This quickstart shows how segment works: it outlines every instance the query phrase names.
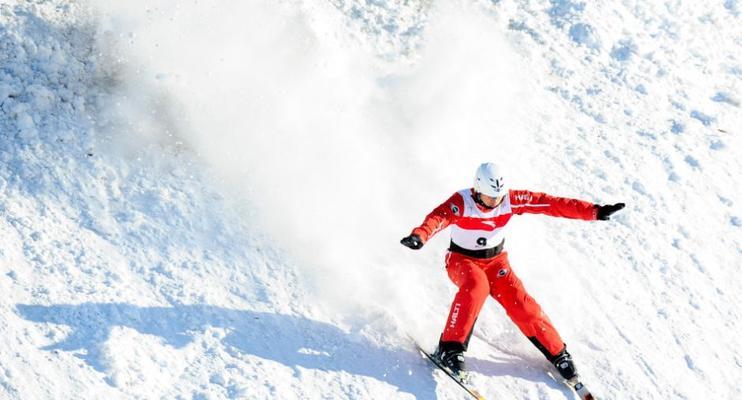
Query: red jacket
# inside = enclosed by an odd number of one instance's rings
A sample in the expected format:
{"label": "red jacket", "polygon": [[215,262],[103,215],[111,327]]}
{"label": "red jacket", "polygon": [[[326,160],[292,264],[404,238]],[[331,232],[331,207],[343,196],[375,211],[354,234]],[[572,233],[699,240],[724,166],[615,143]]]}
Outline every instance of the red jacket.
{"label": "red jacket", "polygon": [[597,207],[592,203],[575,199],[556,197],[543,193],[524,190],[509,190],[509,195],[494,211],[489,211],[478,205],[479,211],[478,215],[466,215],[466,204],[469,204],[469,210],[472,204],[469,200],[465,201],[464,196],[471,196],[473,192],[472,188],[454,193],[451,197],[428,214],[421,225],[413,229],[412,233],[418,235],[423,242],[450,225],[454,225],[463,230],[480,231],[492,231],[503,228],[513,214],[518,215],[526,213],[541,214],[557,217],[586,220],[596,220]]}

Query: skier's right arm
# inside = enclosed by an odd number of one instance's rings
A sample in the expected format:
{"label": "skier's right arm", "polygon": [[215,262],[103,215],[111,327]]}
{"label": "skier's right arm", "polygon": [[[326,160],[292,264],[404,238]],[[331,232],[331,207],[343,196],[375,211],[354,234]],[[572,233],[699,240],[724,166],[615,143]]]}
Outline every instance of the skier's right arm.
{"label": "skier's right arm", "polygon": [[417,236],[420,241],[419,248],[433,236],[451,224],[457,218],[462,214],[464,207],[464,201],[459,193],[454,193],[451,197],[437,207],[430,213],[426,216],[422,224],[412,230],[410,236],[404,238],[402,243],[410,247],[405,240],[410,244],[410,240],[414,240],[413,236]]}

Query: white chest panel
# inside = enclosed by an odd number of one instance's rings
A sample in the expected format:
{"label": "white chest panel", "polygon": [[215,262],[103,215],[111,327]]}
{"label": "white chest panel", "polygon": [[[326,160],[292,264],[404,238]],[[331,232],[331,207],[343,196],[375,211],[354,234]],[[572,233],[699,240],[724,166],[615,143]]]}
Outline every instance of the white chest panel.
{"label": "white chest panel", "polygon": [[509,196],[506,196],[502,203],[493,210],[483,211],[479,208],[471,195],[470,189],[466,189],[458,192],[464,198],[464,209],[460,217],[457,221],[451,228],[451,240],[457,245],[463,248],[471,250],[479,250],[492,248],[501,243],[504,238],[504,228],[508,221],[512,215],[512,211]]}

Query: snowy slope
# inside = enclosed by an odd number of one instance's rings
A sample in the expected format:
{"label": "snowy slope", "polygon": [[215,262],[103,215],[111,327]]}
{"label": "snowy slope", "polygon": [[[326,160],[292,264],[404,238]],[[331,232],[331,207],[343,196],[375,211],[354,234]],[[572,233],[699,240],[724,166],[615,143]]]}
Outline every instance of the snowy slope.
{"label": "snowy slope", "polygon": [[[742,122],[742,6],[738,1],[590,2],[569,1],[256,1],[218,4],[169,0],[83,3],[54,0],[37,2],[7,1],[0,4],[0,265],[0,399],[40,398],[463,399],[462,391],[432,370],[411,348],[407,333],[433,347],[455,291],[441,268],[447,239],[444,231],[419,252],[408,251],[397,243],[429,210],[469,182],[478,162],[504,161],[516,186],[603,203],[625,201],[628,207],[609,222],[581,222],[526,216],[512,220],[507,245],[512,265],[563,335],[587,383],[605,399],[737,399],[742,393],[742,277],[740,126]],[[550,378],[543,358],[513,326],[494,301],[486,304],[467,355],[475,384],[488,398],[571,399],[573,395]]]}

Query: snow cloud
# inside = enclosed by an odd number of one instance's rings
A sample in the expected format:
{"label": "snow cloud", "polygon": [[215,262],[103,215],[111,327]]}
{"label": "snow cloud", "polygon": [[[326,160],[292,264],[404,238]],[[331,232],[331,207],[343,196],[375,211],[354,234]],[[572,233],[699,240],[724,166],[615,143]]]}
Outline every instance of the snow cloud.
{"label": "snow cloud", "polygon": [[[348,18],[328,3],[255,1],[234,3],[229,6],[162,1],[95,2],[105,24],[100,36],[107,41],[103,50],[116,69],[124,107],[139,108],[142,118],[156,121],[138,130],[146,138],[174,137],[212,166],[219,182],[250,209],[249,222],[270,235],[279,246],[290,251],[304,268],[315,290],[341,303],[352,297],[390,302],[414,285],[419,276],[399,277],[407,267],[430,269],[397,243],[435,206],[455,191],[468,185],[479,162],[496,159],[517,164],[520,150],[521,91],[525,90],[517,58],[490,18],[472,7],[446,6],[424,10],[429,13],[422,47],[405,59],[382,61],[366,49],[359,38],[350,34]],[[142,140],[141,135],[125,137],[124,141]]]}

